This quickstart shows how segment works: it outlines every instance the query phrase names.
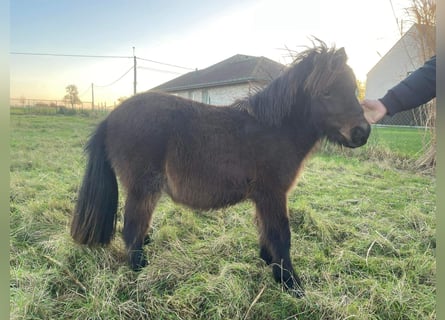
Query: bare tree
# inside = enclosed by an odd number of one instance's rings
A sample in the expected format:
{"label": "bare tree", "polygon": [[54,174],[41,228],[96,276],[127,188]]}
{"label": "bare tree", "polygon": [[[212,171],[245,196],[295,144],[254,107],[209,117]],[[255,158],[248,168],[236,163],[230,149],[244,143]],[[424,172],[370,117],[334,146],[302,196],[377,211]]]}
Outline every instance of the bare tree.
{"label": "bare tree", "polygon": [[[425,61],[436,54],[436,0],[411,0],[411,5],[406,10],[407,15],[410,22],[414,23],[417,29],[417,35],[415,39],[418,45],[419,51],[418,53],[420,58]],[[424,106],[423,110],[424,116],[428,130],[424,140],[425,142],[425,146],[422,155],[417,162],[418,167],[426,168],[434,167],[436,163],[436,102],[434,98],[433,100]]]}
{"label": "bare tree", "polygon": [[69,85],[65,88],[67,93],[64,97],[64,100],[69,102],[71,104],[71,108],[74,109],[74,105],[76,105],[82,103],[78,96],[78,90],[76,85],[70,84],[72,85]]}

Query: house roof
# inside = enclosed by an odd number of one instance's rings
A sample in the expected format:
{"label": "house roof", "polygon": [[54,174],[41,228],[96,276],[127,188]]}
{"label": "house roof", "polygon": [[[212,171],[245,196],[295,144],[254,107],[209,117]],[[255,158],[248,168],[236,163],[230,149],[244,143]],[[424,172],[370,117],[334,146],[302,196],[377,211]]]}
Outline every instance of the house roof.
{"label": "house roof", "polygon": [[257,57],[238,54],[229,58],[207,68],[190,72],[152,89],[168,92],[227,85],[243,83],[251,81],[270,81],[278,76],[284,70],[285,66],[279,63],[264,57]]}

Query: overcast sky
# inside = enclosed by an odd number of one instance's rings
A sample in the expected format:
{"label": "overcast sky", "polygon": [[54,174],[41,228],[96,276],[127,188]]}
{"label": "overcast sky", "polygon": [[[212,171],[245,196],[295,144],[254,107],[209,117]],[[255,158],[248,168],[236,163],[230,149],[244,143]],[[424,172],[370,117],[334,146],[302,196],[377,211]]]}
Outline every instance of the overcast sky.
{"label": "overcast sky", "polygon": [[[407,19],[403,9],[409,6],[411,0],[268,0],[172,1],[114,0],[102,1],[80,0],[73,1],[63,0],[15,0],[10,2],[10,52],[111,56],[133,56],[133,45],[137,56],[146,60],[138,60],[137,87],[139,93],[178,76],[195,68],[201,69],[237,54],[264,56],[282,63],[291,63],[286,48],[297,51],[310,44],[309,36],[316,36],[330,45],[345,47],[351,66],[359,79],[366,80],[366,74],[401,36],[396,20]],[[129,58],[82,58],[10,54],[10,82],[11,98],[61,99],[65,93],[65,87],[70,84],[77,85],[82,100],[91,101],[91,83],[94,83],[96,102],[105,101],[111,103],[121,96],[130,96],[133,91],[133,60]],[[170,64],[185,68],[172,67],[164,64]],[[159,64],[147,60],[165,63]]]}

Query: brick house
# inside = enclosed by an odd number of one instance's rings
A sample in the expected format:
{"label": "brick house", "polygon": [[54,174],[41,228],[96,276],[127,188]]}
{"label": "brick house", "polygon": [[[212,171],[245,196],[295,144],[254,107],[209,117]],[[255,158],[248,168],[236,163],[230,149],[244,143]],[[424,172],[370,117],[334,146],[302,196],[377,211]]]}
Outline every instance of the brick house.
{"label": "brick house", "polygon": [[236,100],[251,95],[268,84],[284,70],[285,66],[279,63],[264,57],[257,57],[238,54],[229,58],[207,68],[190,72],[154,88],[151,90],[166,92],[197,101],[215,105],[227,105],[232,103]]}

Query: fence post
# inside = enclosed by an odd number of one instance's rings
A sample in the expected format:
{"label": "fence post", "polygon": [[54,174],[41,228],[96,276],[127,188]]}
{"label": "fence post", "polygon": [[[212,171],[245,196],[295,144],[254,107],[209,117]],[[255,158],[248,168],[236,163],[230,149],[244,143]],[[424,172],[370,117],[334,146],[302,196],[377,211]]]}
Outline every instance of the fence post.
{"label": "fence post", "polygon": [[94,85],[95,84],[91,83],[92,95],[92,110],[94,110]]}

